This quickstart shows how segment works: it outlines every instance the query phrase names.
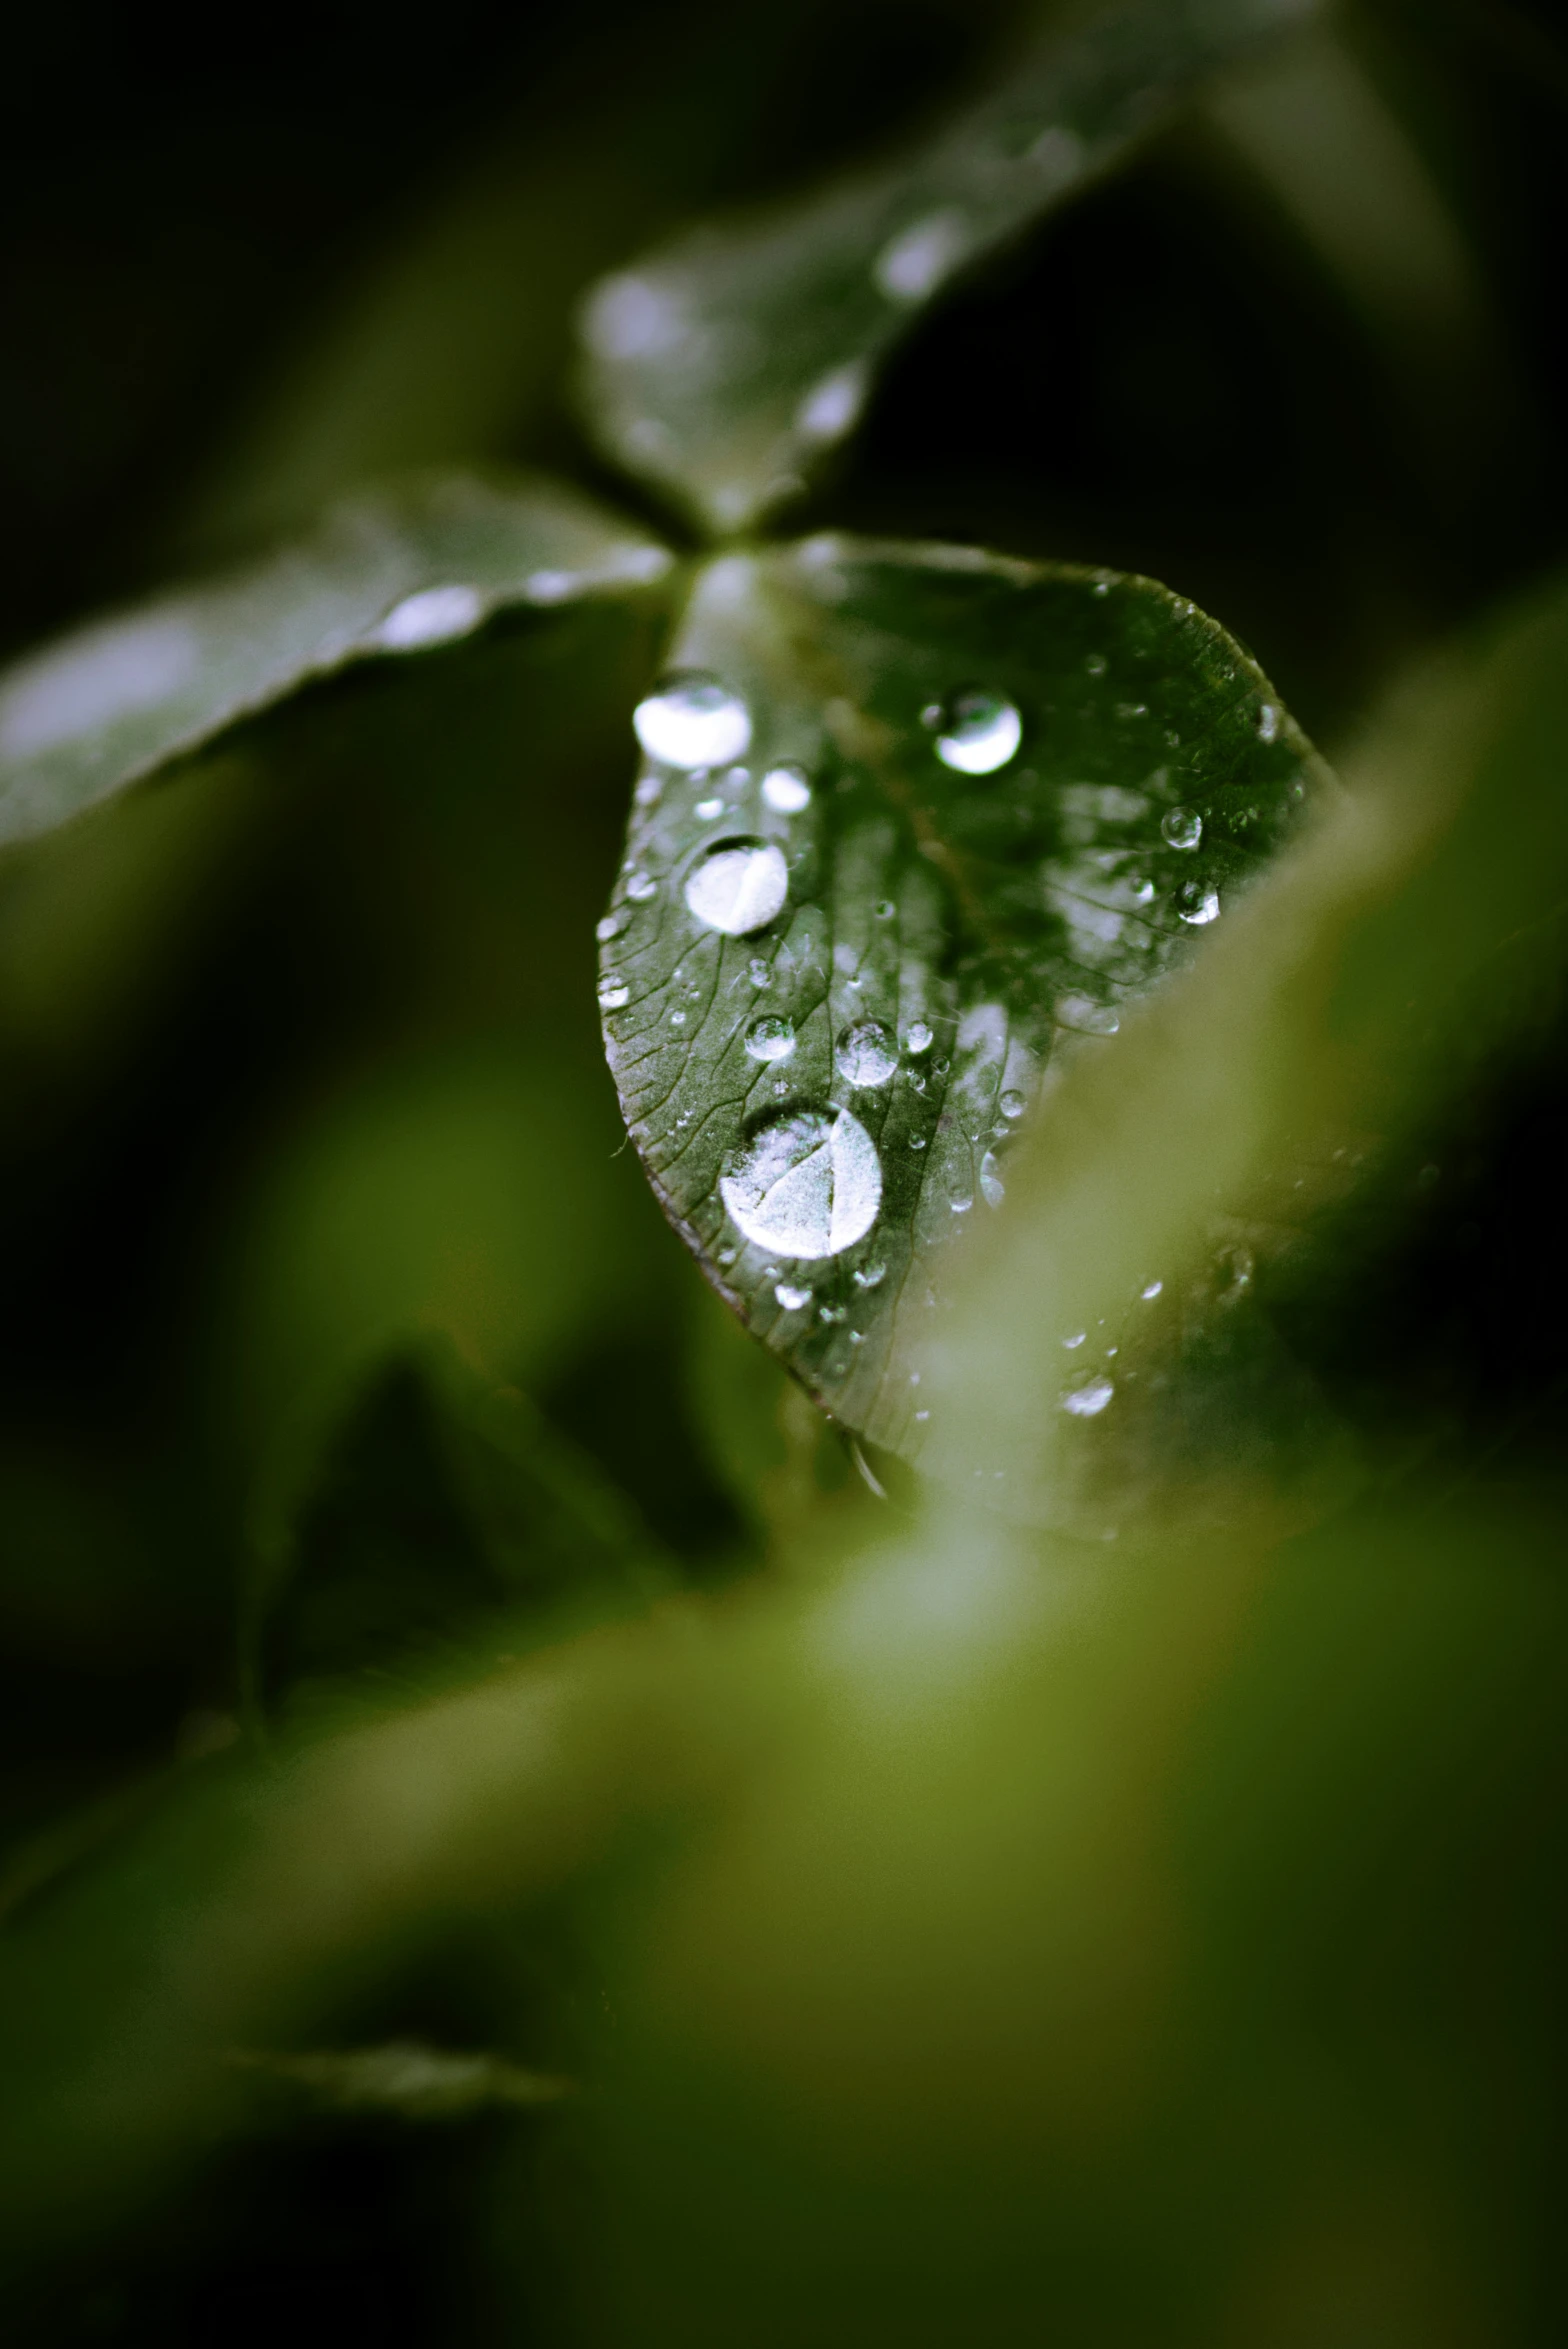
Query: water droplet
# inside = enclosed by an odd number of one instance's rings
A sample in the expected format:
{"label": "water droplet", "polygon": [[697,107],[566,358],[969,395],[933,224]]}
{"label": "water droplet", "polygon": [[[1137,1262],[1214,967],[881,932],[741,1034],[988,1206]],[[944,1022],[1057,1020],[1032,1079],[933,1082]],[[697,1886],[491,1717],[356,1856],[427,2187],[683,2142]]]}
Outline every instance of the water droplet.
{"label": "water droplet", "polygon": [[916,1135],[911,1137],[909,1147],[914,1151],[924,1151],[927,1146],[927,1139],[923,1136]]}
{"label": "water droplet", "polygon": [[601,942],[607,942],[619,935],[627,928],[629,917],[623,912],[605,914],[596,925],[596,937]]}
{"label": "water droplet", "polygon": [[1192,926],[1207,926],[1219,918],[1221,907],[1218,893],[1199,882],[1194,881],[1183,884],[1176,893],[1176,909],[1181,919]]}
{"label": "water droplet", "polygon": [[1105,676],[1108,670],[1108,660],[1103,654],[1093,653],[1088,656],[1085,663],[1086,670],[1090,676],[1097,678]]}
{"label": "water droplet", "polygon": [[987,1151],[982,1158],[979,1171],[979,1181],[982,1194],[988,1205],[994,1208],[1000,1207],[1005,1197],[1005,1187],[1000,1177],[995,1152]]}
{"label": "water droplet", "polygon": [[1156,894],[1156,886],[1151,878],[1138,881],[1133,890],[1133,899],[1136,904],[1145,905],[1151,902]]}
{"label": "water droplet", "polygon": [[1152,1301],[1156,1299],[1162,1294],[1164,1285],[1162,1280],[1157,1280],[1144,1287],[1140,1293],[1143,1301]]}
{"label": "water droplet", "polygon": [[732,1245],[719,1248],[716,1252],[715,1259],[721,1268],[730,1268],[737,1260],[738,1252]]}
{"label": "water droplet", "polygon": [[798,1311],[810,1306],[813,1294],[811,1288],[781,1281],[776,1283],[773,1292],[778,1304],[787,1311]]}
{"label": "water droplet", "polygon": [[1203,818],[1197,811],[1178,807],[1168,811],[1162,819],[1161,828],[1163,837],[1170,846],[1180,850],[1194,850],[1203,838]]}
{"label": "water droplet", "polygon": [[916,1421],[922,1423],[928,1421],[930,1417],[930,1412],[929,1408],[924,1408],[915,1412],[914,1417]]}
{"label": "water droplet", "polygon": [[729,763],[744,753],[751,739],[751,719],[744,700],[711,675],[703,672],[687,672],[670,678],[636,707],[633,724],[644,751],[664,764],[688,771]]}
{"label": "water droplet", "polygon": [[753,957],[748,966],[748,979],[753,988],[760,990],[765,989],[769,986],[771,978],[769,966],[759,957]]}
{"label": "water droplet", "polygon": [[834,1326],[842,1324],[847,1319],[847,1310],[842,1304],[827,1304],[818,1308],[818,1320],[825,1325]]}
{"label": "water droplet", "polygon": [[1082,1347],[1086,1341],[1087,1331],[1081,1331],[1075,1335],[1063,1339],[1062,1344],[1065,1350],[1072,1351]]}
{"label": "water droplet", "polygon": [[1271,703],[1265,702],[1259,710],[1257,720],[1257,731],[1260,738],[1265,744],[1271,744],[1279,737],[1280,713],[1277,707]]}
{"label": "water droplet", "polygon": [[856,1269],[853,1275],[856,1286],[865,1291],[874,1289],[881,1284],[886,1275],[886,1266],[881,1260],[874,1260]]}
{"label": "water droplet", "polygon": [[684,1010],[677,1009],[670,1014],[668,1023],[677,1028],[685,1026],[688,1017]]}
{"label": "water droplet", "polygon": [[1026,1096],[1020,1091],[1010,1089],[1002,1092],[999,1103],[1003,1116],[1011,1121],[1015,1121],[1024,1115],[1027,1105]]}
{"label": "water droplet", "polygon": [[909,1053],[918,1055],[928,1050],[933,1040],[933,1030],[923,1019],[912,1022],[907,1032],[905,1041],[906,1049]]}
{"label": "water droplet", "polygon": [[808,440],[825,443],[839,439],[855,424],[864,406],[870,382],[869,372],[863,361],[853,361],[826,373],[802,399],[795,416],[796,430]]}
{"label": "water droplet", "polygon": [[636,902],[640,903],[650,901],[657,893],[657,884],[651,876],[639,870],[628,876],[626,883],[626,896]]}
{"label": "water droplet", "polygon": [[1056,1017],[1060,1025],[1085,1033],[1107,1036],[1119,1033],[1119,1016],[1113,1008],[1098,1003],[1086,996],[1073,994],[1061,997],[1056,1009]]}
{"label": "water droplet", "polygon": [[1000,769],[1016,755],[1023,735],[1020,712],[1010,700],[989,691],[970,689],[955,695],[940,713],[938,722],[943,727],[936,744],[937,755],[950,770],[971,775],[989,774]]}
{"label": "water droplet", "polygon": [[585,317],[585,329],[591,348],[603,358],[614,360],[649,357],[678,347],[686,331],[685,313],[672,294],[652,282],[627,272],[604,279],[591,298]]}
{"label": "water droplet", "polygon": [[745,1052],[754,1059],[764,1063],[778,1062],[793,1053],[796,1043],[795,1029],[787,1018],[769,1016],[754,1022],[745,1038]]}
{"label": "water droplet", "polygon": [[692,869],[685,886],[685,904],[705,926],[733,936],[744,936],[770,924],[782,910],[788,894],[788,869],[777,845],[753,841],[728,844],[714,848]]}
{"label": "water droplet", "polygon": [[885,297],[898,302],[917,302],[934,292],[962,259],[967,241],[964,221],[956,211],[948,209],[922,217],[889,241],[878,255],[873,271],[874,281]]}
{"label": "water droplet", "polygon": [[884,921],[893,919],[897,909],[893,900],[882,900],[877,903],[874,910],[877,918]]}
{"label": "water droplet", "polygon": [[1099,1415],[1113,1399],[1115,1390],[1113,1382],[1109,1378],[1097,1377],[1069,1392],[1063,1399],[1062,1408],[1071,1415],[1081,1418],[1091,1418]]}
{"label": "water droplet", "polygon": [[858,1089],[875,1088],[888,1082],[898,1065],[896,1048],[888,1031],[878,1022],[864,1020],[840,1035],[835,1054],[837,1068],[847,1083]]}
{"label": "water droplet", "polygon": [[374,632],[374,643],[388,651],[411,651],[452,641],[471,633],[484,615],[483,599],[473,586],[455,583],[436,586],[409,595],[393,607]]}
{"label": "water droplet", "polygon": [[661,797],[663,788],[662,780],[659,776],[651,774],[640,778],[634,790],[634,803],[640,806],[651,806],[657,803]]}
{"label": "water droplet", "polygon": [[722,797],[711,796],[697,803],[693,812],[697,819],[704,822],[714,821],[724,813],[725,803]]}
{"label": "water droplet", "polygon": [[973,1194],[960,1194],[949,1201],[950,1211],[955,1214],[965,1214],[971,1211],[973,1204]]}
{"label": "water droplet", "polygon": [[910,1373],[909,1378],[909,1384],[913,1387],[918,1387],[921,1383],[921,1374],[918,1370]]}
{"label": "water droplet", "polygon": [[864,1128],[847,1112],[798,1111],[762,1128],[744,1147],[719,1185],[724,1204],[743,1236],[761,1247],[804,1260],[835,1255],[865,1236],[875,1222],[881,1204],[882,1180],[876,1150]]}
{"label": "water droplet", "polygon": [[620,1009],[630,1000],[630,986],[620,977],[607,975],[600,983],[598,990],[598,1001],[601,1008],[607,1010]]}
{"label": "water droplet", "polygon": [[765,803],[777,812],[791,814],[801,812],[809,805],[812,794],[809,779],[801,767],[791,764],[782,764],[771,769],[764,775],[760,788]]}

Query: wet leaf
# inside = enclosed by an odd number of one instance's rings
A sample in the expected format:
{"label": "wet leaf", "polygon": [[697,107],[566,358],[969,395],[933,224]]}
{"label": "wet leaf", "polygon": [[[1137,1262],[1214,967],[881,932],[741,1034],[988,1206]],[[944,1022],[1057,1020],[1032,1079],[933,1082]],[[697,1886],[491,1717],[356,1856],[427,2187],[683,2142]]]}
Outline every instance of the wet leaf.
{"label": "wet leaf", "polygon": [[919,1363],[975,1229],[1002,1203],[1013,1136],[1042,1117],[1062,1071],[1116,1030],[1122,1012],[1183,964],[1290,830],[1322,770],[1256,666],[1213,621],[1153,582],[953,550],[818,538],[774,553],[720,558],[700,574],[663,683],[636,713],[646,758],[623,869],[601,931],[600,1005],[624,1115],[660,1199],[715,1284],[823,1404],[851,1429],[916,1458],[926,1441]]}
{"label": "wet leaf", "polygon": [[355,500],[334,510],[311,537],[227,576],[168,595],[93,625],[31,656],[0,679],[0,845],[41,833],[212,739],[236,720],[277,703],[304,685],[360,659],[409,654],[464,638],[506,606],[552,606],[595,591],[632,590],[663,578],[672,564],[667,552],[607,511],[555,486],[450,476]]}
{"label": "wet leaf", "polygon": [[1264,37],[1315,16],[1318,0],[1130,0],[1042,38],[1015,69],[922,153],[729,229],[702,229],[599,285],[584,311],[587,404],[604,445],[622,464],[670,491],[708,527],[732,532],[799,494],[815,464],[855,428],[884,355],[954,278],[1115,163],[1211,72]]}

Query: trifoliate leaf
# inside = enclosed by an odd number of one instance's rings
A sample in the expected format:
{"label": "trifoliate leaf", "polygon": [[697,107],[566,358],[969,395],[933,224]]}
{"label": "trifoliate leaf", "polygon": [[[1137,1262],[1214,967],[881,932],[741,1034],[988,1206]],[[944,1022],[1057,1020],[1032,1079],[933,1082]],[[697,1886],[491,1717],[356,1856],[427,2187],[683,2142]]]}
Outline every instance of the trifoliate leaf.
{"label": "trifoliate leaf", "polygon": [[0,677],[0,845],[46,831],[310,682],[358,659],[409,654],[465,637],[506,606],[552,606],[595,591],[633,589],[665,577],[673,558],[614,514],[556,486],[527,481],[508,485],[455,475],[360,499],[333,510],[313,536],[221,578],[174,593],[97,623],[37,653]]}
{"label": "trifoliate leaf", "polygon": [[877,362],[957,275],[1116,162],[1132,141],[1158,124],[1201,79],[1263,38],[1315,16],[1320,0],[1127,0],[1047,36],[923,153],[730,229],[702,229],[599,285],[585,309],[588,407],[605,446],[625,466],[669,490],[708,527],[733,532],[800,493],[815,462],[850,433],[865,407]]}
{"label": "trifoliate leaf", "polygon": [[665,1208],[722,1293],[844,1425],[916,1457],[927,1418],[916,1365],[971,1231],[1003,1202],[1012,1136],[1044,1115],[1061,1067],[1117,1030],[1121,1010],[1186,962],[1297,819],[1319,771],[1311,750],[1250,658],[1197,608],[1147,580],[997,559],[970,550],[816,538],[772,553],[717,559],[699,575],[664,678],[637,710],[645,756],[625,864],[603,923],[600,992],[609,1056],[629,1129]]}

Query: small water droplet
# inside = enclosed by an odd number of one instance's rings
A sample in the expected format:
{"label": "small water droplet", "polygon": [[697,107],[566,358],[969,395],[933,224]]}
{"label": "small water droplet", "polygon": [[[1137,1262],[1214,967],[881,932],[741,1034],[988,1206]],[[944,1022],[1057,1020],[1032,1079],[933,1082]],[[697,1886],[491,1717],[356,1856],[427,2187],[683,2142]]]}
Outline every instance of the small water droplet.
{"label": "small water droplet", "polygon": [[759,990],[765,989],[771,984],[771,974],[768,964],[759,957],[753,957],[748,966],[748,978],[752,987]]}
{"label": "small water droplet", "polygon": [[927,1146],[926,1136],[911,1136],[909,1147],[915,1151],[923,1151]]}
{"label": "small water droplet", "polygon": [[994,1208],[1000,1207],[1005,1197],[1005,1186],[1000,1177],[995,1152],[987,1151],[982,1158],[979,1171],[979,1181],[982,1194],[988,1205]]}
{"label": "small water droplet", "polygon": [[1071,1415],[1081,1418],[1090,1418],[1100,1415],[1113,1399],[1115,1391],[1113,1381],[1104,1377],[1097,1377],[1069,1392],[1062,1400],[1062,1408]]}
{"label": "small water droplet", "polygon": [[771,1016],[756,1020],[747,1032],[744,1048],[748,1055],[763,1063],[776,1062],[792,1054],[796,1045],[796,1034],[792,1023],[787,1018]]}
{"label": "small water droplet", "polygon": [[1143,1288],[1140,1294],[1143,1301],[1152,1301],[1156,1299],[1162,1294],[1164,1285],[1162,1280],[1156,1280]]}
{"label": "small water droplet", "polygon": [[923,1019],[912,1022],[906,1034],[905,1047],[909,1053],[918,1055],[928,1050],[933,1040],[933,1030]]}
{"label": "small water droplet", "polygon": [[1077,1350],[1086,1342],[1087,1332],[1081,1331],[1075,1335],[1063,1339],[1062,1344],[1065,1350]]}
{"label": "small water droplet", "polygon": [[1142,906],[1151,902],[1156,894],[1156,886],[1152,879],[1143,879],[1137,883],[1133,891],[1134,902]]}
{"label": "small water droplet", "polygon": [[1088,674],[1099,679],[1107,674],[1109,664],[1105,655],[1094,652],[1087,657],[1085,664]]}
{"label": "small water droplet", "polygon": [[716,1251],[715,1260],[721,1268],[729,1268],[737,1261],[738,1251],[732,1246],[723,1246]]}
{"label": "small water droplet", "polygon": [[869,1291],[880,1285],[886,1275],[886,1266],[881,1260],[874,1260],[856,1269],[853,1276],[855,1283],[860,1289]]}
{"label": "small water droplet", "polygon": [[926,1089],[927,1080],[924,1074],[914,1069],[907,1069],[905,1073],[905,1081],[909,1088],[918,1094],[923,1094]]}
{"label": "small water droplet", "polygon": [[896,1048],[887,1029],[876,1021],[862,1021],[840,1035],[835,1052],[835,1064],[847,1083],[858,1089],[876,1088],[888,1082],[898,1065]]}
{"label": "small water droplet", "polygon": [[788,896],[788,872],[782,852],[772,843],[745,841],[715,847],[694,867],[687,880],[684,893],[687,907],[705,926],[733,936],[743,936],[769,925],[781,911]]}
{"label": "small water droplet", "polygon": [[876,918],[883,921],[893,920],[897,909],[893,900],[882,900],[877,903],[874,909]]}
{"label": "small water droplet", "polygon": [[938,717],[943,728],[936,743],[937,756],[950,770],[971,775],[990,774],[1005,766],[1016,755],[1022,739],[1022,721],[1017,707],[1004,696],[980,689],[968,689],[953,696]]}
{"label": "small water droplet", "polygon": [[686,1011],[677,1009],[669,1015],[669,1024],[678,1028],[686,1025],[687,1017]]}
{"label": "small water droplet", "polygon": [[1221,909],[1219,894],[1198,881],[1184,883],[1176,893],[1176,909],[1181,919],[1192,926],[1207,926],[1219,918]]}
{"label": "small water droplet", "polygon": [[717,796],[710,796],[697,803],[693,812],[699,821],[707,822],[715,820],[723,814],[725,806],[724,798]]}
{"label": "small water droplet", "polygon": [[809,779],[801,767],[791,764],[783,764],[770,769],[762,778],[761,791],[765,803],[777,812],[788,814],[799,813],[809,805],[812,794]]}
{"label": "small water droplet", "polygon": [[821,1323],[831,1326],[841,1325],[847,1319],[847,1310],[842,1304],[826,1304],[818,1308],[818,1318]]}
{"label": "small water droplet", "polygon": [[1012,1121],[1016,1121],[1024,1115],[1027,1105],[1026,1096],[1020,1091],[1009,1089],[1001,1094],[999,1104],[1003,1116]]}
{"label": "small water droplet", "polygon": [[795,416],[796,429],[805,439],[826,444],[842,437],[855,424],[865,404],[870,381],[869,371],[864,362],[853,361],[834,369],[822,377],[802,399]]}
{"label": "small water droplet", "polygon": [[781,1281],[776,1283],[773,1292],[779,1305],[787,1311],[798,1311],[810,1306],[813,1294],[811,1288]]}
{"label": "small water droplet", "polygon": [[601,1008],[607,1010],[620,1009],[630,1000],[630,986],[618,976],[606,976],[600,983],[598,990],[598,1001]]}
{"label": "small water droplet", "polygon": [[1086,996],[1073,994],[1061,997],[1056,1010],[1057,1020],[1062,1026],[1089,1034],[1109,1036],[1119,1032],[1119,1016],[1113,1008],[1098,1003]]}
{"label": "small water droplet", "polygon": [[1257,720],[1257,731],[1260,738],[1265,744],[1272,744],[1278,737],[1280,722],[1280,713],[1277,707],[1266,701],[1259,709]]}
{"label": "small water droplet", "polygon": [[918,1370],[910,1373],[909,1378],[909,1384],[913,1387],[918,1387],[921,1383],[921,1374]]}
{"label": "small water droplet", "polygon": [[929,1420],[930,1416],[930,1412],[928,1408],[924,1408],[915,1412],[914,1417],[917,1422],[925,1422]]}
{"label": "small water droplet", "polygon": [[420,590],[397,603],[374,631],[374,643],[388,651],[409,651],[450,642],[469,634],[483,617],[483,598],[471,585],[451,583]]}
{"label": "small water droplet", "polygon": [[622,933],[628,926],[629,917],[623,912],[605,914],[596,925],[596,937],[601,942],[608,942]]}
{"label": "small water droplet", "polygon": [[662,795],[663,785],[660,777],[650,774],[641,778],[635,787],[634,796],[635,803],[640,806],[649,806],[657,804]]}
{"label": "small water droplet", "polygon": [[790,1088],[788,1082],[782,1078],[774,1082],[772,1089],[775,1098],[782,1099],[787,1098]]}
{"label": "small water droplet", "polygon": [[1161,828],[1163,837],[1170,846],[1183,851],[1196,849],[1203,836],[1203,818],[1197,811],[1179,807],[1169,810],[1162,819]]}
{"label": "small water droplet", "polygon": [[672,677],[639,704],[634,714],[635,731],[644,751],[666,765],[688,771],[720,765],[742,756],[751,739],[751,719],[744,699],[706,672],[688,672]]}
{"label": "small water droplet", "polygon": [[743,1236],[759,1246],[802,1259],[821,1259],[851,1246],[871,1229],[881,1206],[882,1180],[876,1149],[864,1128],[846,1112],[797,1111],[761,1128],[744,1146],[719,1182],[723,1203]]}
{"label": "small water droplet", "polygon": [[968,241],[962,215],[947,209],[924,216],[893,237],[880,251],[873,268],[874,283],[889,300],[912,303],[925,299],[936,290],[962,259]]}
{"label": "small water droplet", "polygon": [[657,884],[651,876],[641,870],[631,873],[626,882],[626,896],[639,904],[650,900],[657,894]]}

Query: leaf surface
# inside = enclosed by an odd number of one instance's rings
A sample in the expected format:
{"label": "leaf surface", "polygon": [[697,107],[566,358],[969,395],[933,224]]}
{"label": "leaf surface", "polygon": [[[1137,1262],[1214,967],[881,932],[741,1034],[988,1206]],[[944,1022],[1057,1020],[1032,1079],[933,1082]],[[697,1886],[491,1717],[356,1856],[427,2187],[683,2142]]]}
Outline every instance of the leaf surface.
{"label": "leaf surface", "polygon": [[671,556],[610,512],[553,485],[450,476],[355,500],[335,509],[312,536],[217,580],[176,592],[95,624],[35,654],[0,679],[0,845],[43,832],[213,738],[232,723],[357,660],[408,654],[460,640],[507,606],[552,606],[595,591],[630,591],[666,576]]}
{"label": "leaf surface", "polygon": [[587,404],[604,446],[630,470],[660,484],[710,528],[733,532],[801,493],[814,464],[852,430],[864,409],[878,361],[958,275],[1117,162],[1134,140],[1159,124],[1203,77],[1265,37],[1316,15],[1319,0],[1128,0],[1040,39],[1010,75],[954,121],[923,153],[726,229],[702,229],[653,254],[641,267],[603,280],[584,309]]}
{"label": "leaf surface", "polygon": [[919,1350],[950,1295],[966,1237],[1003,1202],[1012,1137],[1038,1120],[1065,1067],[1115,1031],[1124,1010],[1182,965],[1293,826],[1321,770],[1257,667],[1213,621],[1151,581],[974,554],[824,537],[766,554],[721,557],[700,574],[663,683],[638,709],[647,751],[624,870],[600,930],[606,1043],[628,1125],[664,1207],[723,1294],[845,1426],[915,1458],[926,1441]]}

